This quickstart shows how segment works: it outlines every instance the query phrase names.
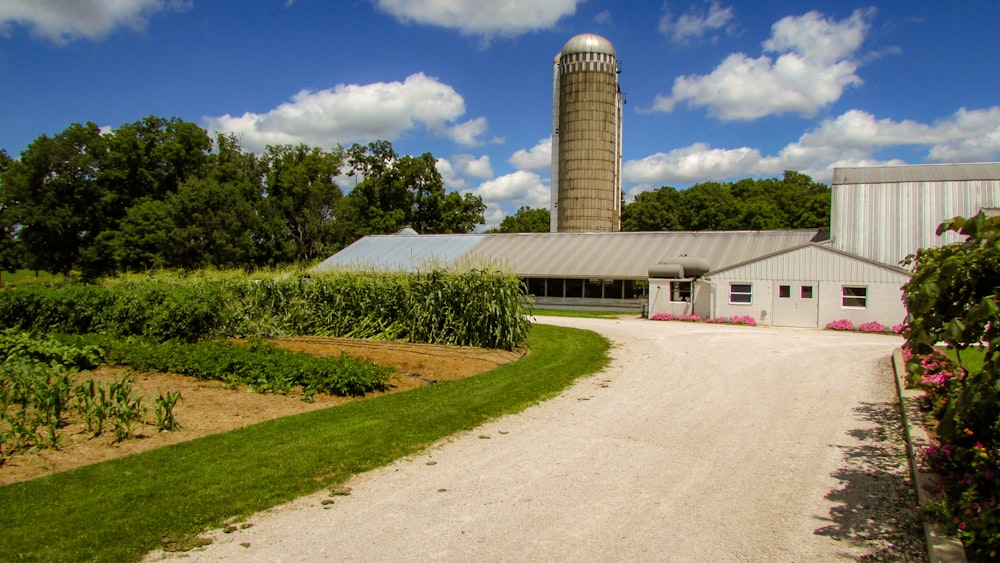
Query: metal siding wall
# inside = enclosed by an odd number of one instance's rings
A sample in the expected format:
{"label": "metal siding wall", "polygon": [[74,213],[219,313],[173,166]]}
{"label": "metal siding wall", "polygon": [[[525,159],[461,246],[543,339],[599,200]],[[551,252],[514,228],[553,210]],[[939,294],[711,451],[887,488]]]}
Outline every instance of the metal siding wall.
{"label": "metal siding wall", "polygon": [[835,247],[888,265],[898,265],[902,259],[921,248],[946,244],[961,239],[954,235],[939,237],[935,233],[940,223],[955,216],[972,216],[984,207],[1000,207],[1000,180],[970,180],[964,181],[878,183],[833,185],[832,235]]}

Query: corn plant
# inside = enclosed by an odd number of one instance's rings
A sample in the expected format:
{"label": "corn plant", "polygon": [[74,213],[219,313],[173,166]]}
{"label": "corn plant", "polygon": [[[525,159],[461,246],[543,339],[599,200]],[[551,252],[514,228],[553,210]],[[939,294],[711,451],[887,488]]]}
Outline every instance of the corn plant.
{"label": "corn plant", "polygon": [[87,428],[95,437],[100,436],[103,432],[105,422],[111,414],[106,388],[99,382],[89,379],[80,384],[75,388],[74,393],[76,400],[76,407]]}
{"label": "corn plant", "polygon": [[146,410],[142,403],[142,398],[133,392],[134,379],[130,378],[119,378],[109,385],[108,399],[112,415],[110,419],[115,436],[115,442],[120,442],[134,437],[134,426],[145,418]]}
{"label": "corn plant", "polygon": [[155,405],[156,423],[158,431],[171,431],[182,427],[176,420],[173,411],[174,407],[181,398],[181,393],[177,391],[175,392],[168,392],[165,394],[160,394],[155,400]]}

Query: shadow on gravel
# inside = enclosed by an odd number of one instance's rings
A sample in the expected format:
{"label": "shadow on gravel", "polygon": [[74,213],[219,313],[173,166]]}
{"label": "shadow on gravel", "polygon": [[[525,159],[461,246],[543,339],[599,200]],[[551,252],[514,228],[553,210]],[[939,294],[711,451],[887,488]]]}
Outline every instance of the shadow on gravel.
{"label": "shadow on gravel", "polygon": [[836,503],[829,515],[830,524],[815,530],[815,534],[829,537],[861,549],[868,554],[858,558],[865,561],[928,561],[922,525],[916,513],[916,496],[906,456],[905,439],[897,404],[892,402],[882,403],[864,403],[853,409],[862,427],[847,432],[861,444],[850,446],[839,446],[843,456],[842,465],[831,475],[841,482],[840,487],[827,493],[825,498]]}

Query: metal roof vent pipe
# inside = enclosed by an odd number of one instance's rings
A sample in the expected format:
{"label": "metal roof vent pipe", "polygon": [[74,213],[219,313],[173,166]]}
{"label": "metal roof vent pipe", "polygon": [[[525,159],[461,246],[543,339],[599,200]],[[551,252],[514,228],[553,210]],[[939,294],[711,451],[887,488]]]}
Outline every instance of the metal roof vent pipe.
{"label": "metal roof vent pipe", "polygon": [[707,260],[699,257],[680,256],[665,259],[660,263],[649,267],[649,278],[683,279],[684,278],[698,278],[709,272],[711,268]]}

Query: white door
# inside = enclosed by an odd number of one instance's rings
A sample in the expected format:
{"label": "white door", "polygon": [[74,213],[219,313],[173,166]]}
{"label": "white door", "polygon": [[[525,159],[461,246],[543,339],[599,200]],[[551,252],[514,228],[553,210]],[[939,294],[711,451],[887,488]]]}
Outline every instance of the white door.
{"label": "white door", "polygon": [[818,327],[818,282],[776,282],[775,289],[773,319],[772,323],[777,326],[806,327]]}

